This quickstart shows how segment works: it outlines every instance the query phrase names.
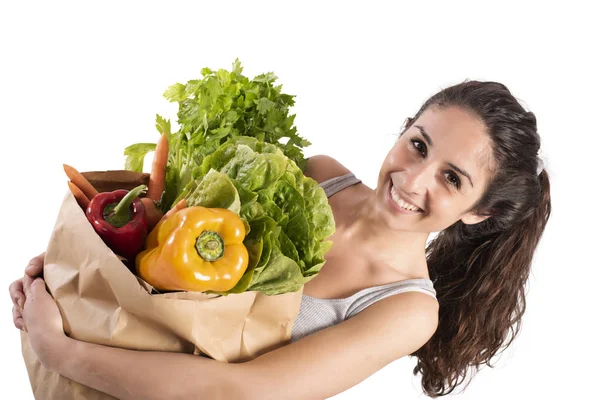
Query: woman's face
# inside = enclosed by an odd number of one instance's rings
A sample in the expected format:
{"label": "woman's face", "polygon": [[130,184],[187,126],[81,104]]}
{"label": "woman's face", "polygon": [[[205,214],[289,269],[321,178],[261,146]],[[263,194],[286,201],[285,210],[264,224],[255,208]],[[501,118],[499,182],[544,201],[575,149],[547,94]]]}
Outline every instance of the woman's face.
{"label": "woman's face", "polygon": [[[378,212],[392,229],[422,232],[438,232],[461,220],[468,224],[478,223],[487,218],[469,211],[477,202],[483,194],[494,167],[490,140],[487,135],[483,123],[471,114],[457,107],[434,107],[426,110],[398,140],[386,157],[380,171],[376,192]],[[419,208],[416,212],[408,203]]]}

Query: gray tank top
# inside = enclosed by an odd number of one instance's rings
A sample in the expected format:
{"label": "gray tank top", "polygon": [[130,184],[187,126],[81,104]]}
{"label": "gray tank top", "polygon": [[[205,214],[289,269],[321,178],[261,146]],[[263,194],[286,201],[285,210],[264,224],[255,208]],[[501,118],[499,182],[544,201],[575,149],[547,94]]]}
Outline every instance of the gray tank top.
{"label": "gray tank top", "polygon": [[[292,343],[311,334],[339,323],[354,316],[376,302],[391,295],[412,291],[418,291],[436,297],[436,293],[432,281],[428,279],[410,279],[388,284],[366,288],[349,297],[338,299],[321,299],[303,295],[298,316],[293,326],[291,339]],[[347,187],[362,182],[353,175],[353,172],[324,181],[319,184],[325,191],[327,198]]]}

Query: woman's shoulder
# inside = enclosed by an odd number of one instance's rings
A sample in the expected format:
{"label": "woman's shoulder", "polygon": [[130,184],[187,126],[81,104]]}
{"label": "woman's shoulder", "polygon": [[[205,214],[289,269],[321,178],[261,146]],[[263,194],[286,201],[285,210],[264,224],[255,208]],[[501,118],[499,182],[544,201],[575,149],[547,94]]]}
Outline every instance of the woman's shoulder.
{"label": "woman's shoulder", "polygon": [[417,329],[410,330],[411,336],[418,348],[428,341],[437,328],[439,320],[439,303],[437,299],[430,295],[417,291],[409,291],[387,297],[375,303],[365,310],[363,313],[371,308],[370,313],[370,318],[377,320],[387,320],[392,327],[398,322],[397,330],[407,332],[405,324]]}
{"label": "woman's shoulder", "polygon": [[332,178],[352,172],[338,161],[332,157],[325,155],[316,155],[308,158],[304,174],[309,177],[320,183]]}

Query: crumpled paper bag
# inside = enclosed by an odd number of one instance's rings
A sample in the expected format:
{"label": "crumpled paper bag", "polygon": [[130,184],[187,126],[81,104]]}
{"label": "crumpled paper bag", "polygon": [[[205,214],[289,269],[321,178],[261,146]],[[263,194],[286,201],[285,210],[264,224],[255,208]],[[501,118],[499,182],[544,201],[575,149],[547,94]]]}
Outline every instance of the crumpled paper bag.
{"label": "crumpled paper bag", "polygon": [[[247,292],[225,296],[210,295],[196,292],[175,292],[160,294],[147,283],[133,274],[119,258],[110,250],[96,233],[71,193],[67,191],[50,239],[45,258],[44,277],[49,291],[56,301],[62,315],[66,334],[74,339],[128,349],[193,353],[225,362],[244,362],[289,343],[293,324],[299,311],[303,290],[269,297],[261,292]],[[21,333],[22,351],[35,399],[112,399],[113,397],[75,382],[43,368],[30,346],[27,333]],[[107,191],[123,188],[130,189],[140,183],[147,183],[148,174],[132,173],[128,171],[84,172],[95,187]]]}

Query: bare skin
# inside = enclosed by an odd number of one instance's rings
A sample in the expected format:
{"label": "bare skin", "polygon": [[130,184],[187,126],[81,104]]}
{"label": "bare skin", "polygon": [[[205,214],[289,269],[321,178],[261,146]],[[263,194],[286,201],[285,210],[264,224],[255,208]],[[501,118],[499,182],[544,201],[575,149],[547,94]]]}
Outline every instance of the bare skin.
{"label": "bare skin", "polygon": [[[26,326],[32,346],[44,366],[83,384],[121,398],[191,398],[201,394],[218,398],[282,398],[283,393],[290,393],[289,398],[309,399],[330,397],[357,384],[389,363],[417,350],[433,335],[437,326],[438,303],[431,296],[417,292],[401,293],[381,300],[350,319],[245,363],[228,364],[184,354],[133,351],[96,345],[70,339],[64,334],[60,312],[41,279],[32,280],[42,272],[43,258],[43,254],[31,260],[33,267],[10,287],[15,325],[20,329]],[[488,139],[480,122],[459,108],[427,110],[399,140],[384,160],[375,191],[360,183],[331,196],[330,201],[336,223],[336,232],[330,239],[335,242],[327,257],[327,262],[318,276],[304,286],[304,294],[321,298],[346,297],[364,288],[407,279],[428,277],[424,246],[430,233],[442,230],[460,219],[466,223],[477,223],[487,218],[470,210],[482,194],[493,170]],[[310,158],[305,174],[320,182],[349,171],[339,163],[325,155]],[[403,213],[389,195],[390,181],[403,199],[421,208],[421,212]],[[470,180],[453,170],[447,161],[470,175]],[[421,126],[432,141],[431,146],[417,126]],[[246,391],[251,380],[252,392]]]}

